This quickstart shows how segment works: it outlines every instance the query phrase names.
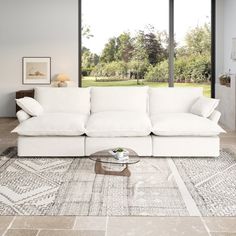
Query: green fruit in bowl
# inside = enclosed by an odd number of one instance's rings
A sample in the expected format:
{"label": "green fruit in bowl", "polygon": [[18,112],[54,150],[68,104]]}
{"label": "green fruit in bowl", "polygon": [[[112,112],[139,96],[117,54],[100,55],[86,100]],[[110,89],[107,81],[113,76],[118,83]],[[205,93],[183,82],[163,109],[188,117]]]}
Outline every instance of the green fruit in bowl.
{"label": "green fruit in bowl", "polygon": [[115,154],[118,159],[124,157],[124,152],[126,151],[122,148],[117,148],[113,150],[113,154],[114,152]]}
{"label": "green fruit in bowl", "polygon": [[116,149],[116,152],[124,152],[124,149],[123,148],[120,148]]}
{"label": "green fruit in bowl", "polygon": [[122,148],[117,148],[113,150],[111,150],[115,153],[120,152],[124,152],[124,149]]}

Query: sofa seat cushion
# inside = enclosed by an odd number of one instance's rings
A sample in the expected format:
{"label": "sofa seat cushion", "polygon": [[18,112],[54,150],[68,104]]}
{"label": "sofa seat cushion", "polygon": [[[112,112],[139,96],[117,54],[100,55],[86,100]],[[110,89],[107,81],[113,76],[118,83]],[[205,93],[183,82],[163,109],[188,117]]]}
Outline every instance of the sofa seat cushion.
{"label": "sofa seat cushion", "polygon": [[142,112],[127,112],[115,111],[111,112],[100,112],[92,114],[89,118],[86,129],[86,135],[93,137],[116,137],[137,136],[148,136],[151,132],[151,123],[149,118],[147,114]]}
{"label": "sofa seat cushion", "polygon": [[163,113],[161,114],[152,116],[151,118],[152,126],[152,131],[155,135],[164,136],[215,136],[222,132],[225,132],[220,126],[208,119],[189,113]]}
{"label": "sofa seat cushion", "polygon": [[68,113],[45,113],[41,116],[35,117],[33,117],[19,124],[12,132],[16,132],[20,135],[31,136],[75,136],[83,135],[85,132],[85,125],[87,120],[87,116],[82,114]]}

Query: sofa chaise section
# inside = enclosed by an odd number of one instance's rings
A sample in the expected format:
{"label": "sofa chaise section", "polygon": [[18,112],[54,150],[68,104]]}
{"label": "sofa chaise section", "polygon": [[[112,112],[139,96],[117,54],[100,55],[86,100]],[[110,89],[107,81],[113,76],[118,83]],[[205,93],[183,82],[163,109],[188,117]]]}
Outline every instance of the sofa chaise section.
{"label": "sofa chaise section", "polygon": [[152,124],[152,144],[153,150],[152,152],[153,156],[219,156],[220,142],[218,135],[225,131],[217,124],[221,114],[217,111],[213,111],[210,117],[204,117],[193,114],[190,111],[192,106],[196,101],[199,98],[203,96],[203,92],[202,88],[150,88],[149,105],[150,103],[150,117]]}

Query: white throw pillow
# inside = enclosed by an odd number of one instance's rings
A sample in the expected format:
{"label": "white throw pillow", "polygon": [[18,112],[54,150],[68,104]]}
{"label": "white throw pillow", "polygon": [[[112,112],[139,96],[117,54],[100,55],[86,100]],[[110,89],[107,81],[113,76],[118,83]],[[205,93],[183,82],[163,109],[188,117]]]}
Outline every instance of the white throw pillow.
{"label": "white throw pillow", "polygon": [[32,117],[29,115],[29,114],[22,110],[19,110],[16,114],[18,121],[21,123],[26,120]]}
{"label": "white throw pillow", "polygon": [[32,116],[38,116],[42,114],[43,112],[43,108],[40,104],[39,102],[34,99],[30,97],[23,97],[25,98],[16,99],[16,102],[19,107],[27,113]]}
{"label": "white throw pillow", "polygon": [[190,112],[196,115],[197,115],[207,118],[205,117],[209,117],[218,105],[219,103],[219,99],[215,99],[209,98],[202,96],[203,97],[199,97],[195,103],[192,106],[190,110]]}

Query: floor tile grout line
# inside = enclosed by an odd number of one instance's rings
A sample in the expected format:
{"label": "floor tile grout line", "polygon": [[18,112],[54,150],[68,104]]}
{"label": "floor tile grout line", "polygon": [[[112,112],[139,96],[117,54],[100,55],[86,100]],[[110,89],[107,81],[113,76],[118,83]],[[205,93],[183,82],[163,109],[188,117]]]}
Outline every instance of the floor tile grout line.
{"label": "floor tile grout line", "polygon": [[37,230],[37,232],[36,236],[38,236],[41,230]]}
{"label": "floor tile grout line", "polygon": [[[236,231],[227,230],[225,231],[216,231],[212,230],[212,231],[209,232],[211,233],[220,234],[224,233],[223,234],[233,234],[233,236],[236,235]],[[229,235],[227,235],[227,236],[228,236]]]}
{"label": "floor tile grout line", "polygon": [[75,225],[77,221],[77,216],[73,217],[75,218],[74,221],[72,228],[73,231],[75,229]]}
{"label": "floor tile grout line", "polygon": [[108,226],[109,216],[107,214],[106,221],[105,232],[105,236],[107,236],[108,232]]}
{"label": "floor tile grout line", "polygon": [[[6,229],[6,231],[10,228],[14,230],[36,230],[38,231],[36,235],[37,236],[40,232],[40,231],[44,230],[48,230],[51,231],[49,230],[55,231],[53,230],[60,231],[64,231],[62,230],[71,231],[91,231],[89,230],[93,231],[95,229],[88,229],[84,230],[80,229],[75,229],[75,227],[78,216],[74,217],[75,218],[73,224],[71,228],[42,228],[37,227],[27,228],[11,227],[13,222],[17,216],[14,216],[14,217],[10,223],[12,224],[9,224],[9,228]],[[105,228],[105,233],[106,233],[108,225],[108,216],[106,217]],[[5,232],[4,233],[5,235]]]}
{"label": "floor tile grout line", "polygon": [[203,217],[201,216],[200,215],[200,219],[207,232],[209,236],[213,236],[212,235],[209,228],[206,223]]}
{"label": "floor tile grout line", "polygon": [[66,228],[41,228],[36,227],[34,228],[35,227],[29,228],[11,228],[10,226],[10,229],[17,230],[34,230],[41,231],[45,230],[52,231],[106,231],[104,230],[88,229],[78,229],[68,228],[70,229]]}
{"label": "floor tile grout line", "polygon": [[59,229],[61,228],[39,228],[35,227],[37,228],[31,227],[33,228],[12,228],[10,229],[17,230],[36,230],[40,231],[44,230],[48,230],[51,231],[49,230],[55,231],[53,230],[60,231],[65,231],[63,230],[70,231],[95,231],[93,230],[85,230],[75,229],[69,228],[71,229],[63,228]]}
{"label": "floor tile grout line", "polygon": [[12,220],[9,224],[5,231],[4,230],[3,236],[5,236],[6,232],[9,230],[7,229],[10,229],[16,217],[15,215]]}

